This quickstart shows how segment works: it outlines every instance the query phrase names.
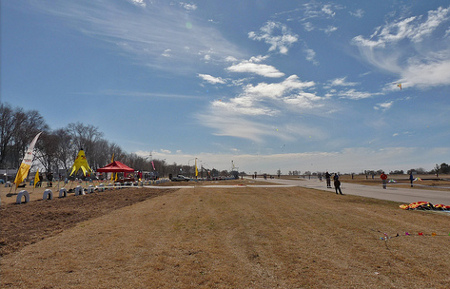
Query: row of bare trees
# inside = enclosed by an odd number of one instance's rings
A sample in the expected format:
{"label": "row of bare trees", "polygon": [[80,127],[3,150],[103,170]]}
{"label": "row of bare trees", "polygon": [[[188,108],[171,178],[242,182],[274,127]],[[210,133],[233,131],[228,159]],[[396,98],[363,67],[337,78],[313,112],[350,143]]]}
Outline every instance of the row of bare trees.
{"label": "row of bare trees", "polygon": [[105,140],[103,134],[97,127],[78,122],[69,124],[65,127],[51,130],[39,112],[35,110],[26,111],[21,108],[14,108],[7,104],[1,103],[0,108],[0,169],[10,168],[15,169],[19,167],[28,145],[36,134],[41,131],[43,132],[36,145],[36,151],[35,158],[45,172],[58,172],[62,169],[67,172],[73,164],[79,150],[83,148],[90,166],[94,170],[104,166],[110,162],[113,155],[115,160],[120,160],[136,170],[147,171],[158,171],[160,176],[192,171],[193,167],[174,164],[169,165],[163,160],[153,160],[148,157],[139,156],[133,153],[127,153],[118,145]]}

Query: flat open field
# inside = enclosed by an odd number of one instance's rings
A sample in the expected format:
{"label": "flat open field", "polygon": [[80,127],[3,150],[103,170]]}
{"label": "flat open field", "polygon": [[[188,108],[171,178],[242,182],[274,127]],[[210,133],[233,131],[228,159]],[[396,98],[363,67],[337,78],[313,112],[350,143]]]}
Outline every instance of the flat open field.
{"label": "flat open field", "polygon": [[[5,288],[382,288],[448,288],[450,283],[450,215],[424,211],[405,211],[398,208],[398,203],[383,201],[296,187],[258,188],[235,183],[233,188],[210,188],[199,186],[181,189],[159,189],[131,188],[47,201],[36,201],[20,205],[2,203],[0,214],[1,235],[0,248],[2,253],[0,287]],[[31,241],[19,242],[28,235],[33,236]]]}

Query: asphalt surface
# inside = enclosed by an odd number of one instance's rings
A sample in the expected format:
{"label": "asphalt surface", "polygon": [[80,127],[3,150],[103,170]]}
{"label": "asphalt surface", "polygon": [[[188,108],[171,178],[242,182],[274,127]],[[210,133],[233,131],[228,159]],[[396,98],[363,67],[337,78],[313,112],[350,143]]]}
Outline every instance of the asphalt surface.
{"label": "asphalt surface", "polygon": [[[381,182],[379,186],[371,186],[349,183],[341,182],[341,189],[343,194],[354,195],[379,199],[383,200],[387,200],[405,203],[411,203],[419,201],[426,201],[435,204],[439,204],[450,205],[450,190],[444,191],[413,188],[402,188],[387,184],[387,188],[383,190]],[[297,180],[290,180],[278,179],[267,179],[268,182],[276,183],[281,185],[298,186],[328,191],[335,193],[334,187],[327,189],[325,180],[321,181],[317,179],[312,179],[310,180],[301,178]]]}

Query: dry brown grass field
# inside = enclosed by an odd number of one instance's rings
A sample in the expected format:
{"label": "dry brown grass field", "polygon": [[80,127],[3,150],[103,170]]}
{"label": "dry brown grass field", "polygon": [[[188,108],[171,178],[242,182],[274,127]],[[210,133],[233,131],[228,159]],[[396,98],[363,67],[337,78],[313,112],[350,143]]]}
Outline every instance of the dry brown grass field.
{"label": "dry brown grass field", "polygon": [[[0,213],[1,236],[0,245],[2,250],[0,288],[7,288],[382,288],[450,288],[450,270],[450,215],[425,211],[405,211],[398,208],[398,203],[346,195],[340,196],[333,193],[298,187],[245,187],[246,181],[235,181],[232,188],[210,188],[198,185],[194,188],[172,189],[168,187],[161,189],[129,188],[47,201],[37,200],[23,205],[5,204],[3,195]],[[28,235],[33,236],[32,240],[21,242]]]}

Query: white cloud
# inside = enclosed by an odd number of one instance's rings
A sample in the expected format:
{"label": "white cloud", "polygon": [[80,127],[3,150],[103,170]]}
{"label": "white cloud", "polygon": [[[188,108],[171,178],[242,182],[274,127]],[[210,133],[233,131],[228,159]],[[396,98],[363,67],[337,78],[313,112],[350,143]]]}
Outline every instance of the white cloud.
{"label": "white cloud", "polygon": [[323,5],[319,2],[312,1],[305,4],[303,4],[304,12],[304,16],[303,20],[307,19],[320,18],[333,18],[336,14],[335,10],[340,10],[344,8],[341,5],[337,4],[327,4]]}
{"label": "white cloud", "polygon": [[278,50],[282,54],[287,54],[292,44],[298,41],[298,36],[290,31],[287,26],[278,22],[268,21],[265,26],[261,27],[259,32],[252,32],[254,31],[248,33],[249,38],[254,40],[263,41],[270,45],[269,51],[274,51]]}
{"label": "white cloud", "polygon": [[355,86],[359,83],[353,82],[348,82],[346,81],[347,77],[343,77],[341,78],[337,78],[331,81],[330,82],[328,87],[339,86]]}
{"label": "white cloud", "polygon": [[[196,115],[202,124],[212,128],[216,131],[216,135],[237,137],[260,142],[264,140],[265,136],[272,135],[273,131],[267,129],[264,122],[270,122],[272,117],[278,117],[284,114],[288,111],[294,112],[294,115],[303,112],[312,113],[315,109],[322,108],[324,104],[324,98],[320,97],[313,93],[304,91],[314,87],[315,83],[311,81],[301,81],[297,75],[291,75],[281,82],[275,83],[267,83],[263,82],[255,85],[249,84],[243,86],[243,91],[235,97],[225,100],[220,100],[212,102],[208,111]],[[301,135],[304,137],[305,134],[314,135],[318,138],[321,136],[318,129],[297,124],[297,128],[292,127],[284,127],[283,130],[278,132],[274,137],[287,140],[291,140]],[[311,132],[316,129],[316,133]],[[322,115],[323,110],[319,111]]]}
{"label": "white cloud", "polygon": [[145,8],[146,6],[146,4],[144,0],[128,0],[128,1],[137,6],[140,6]]}
{"label": "white cloud", "polygon": [[226,58],[225,56],[225,61],[228,62],[234,62],[238,61],[235,57],[231,56],[227,56]]}
{"label": "white cloud", "polygon": [[302,91],[305,89],[313,87],[316,84],[312,81],[306,82],[301,81],[296,75],[291,75],[282,82],[278,83],[266,83],[262,82],[254,86],[250,84],[245,87],[244,95],[250,95],[254,97],[261,98],[271,98],[276,99],[282,97],[287,94],[290,94],[294,91]]}
{"label": "white cloud", "polygon": [[314,26],[311,22],[307,22],[303,24],[305,30],[309,32],[313,31],[314,30]]}
{"label": "white cloud", "polygon": [[304,50],[306,54],[306,60],[311,62],[315,65],[318,65],[318,63],[315,58],[316,54],[314,50],[309,48],[305,48]]}
{"label": "white cloud", "polygon": [[205,81],[212,84],[225,84],[226,82],[225,80],[220,77],[214,77],[210,75],[204,74],[198,74],[198,78],[199,77]]}
{"label": "white cloud", "polygon": [[[254,59],[249,60],[251,61],[244,61],[240,63],[231,66],[226,69],[231,72],[248,73],[252,73],[266,77],[274,78],[278,78],[284,76],[284,73],[283,73],[279,71],[274,67],[269,65],[263,64],[254,63]],[[259,59],[256,61],[259,62]]]}
{"label": "white cloud", "polygon": [[[425,87],[443,85],[450,85],[450,49],[448,54],[445,58],[437,57],[433,60],[429,62],[422,61],[418,63],[411,63],[401,74],[402,78],[397,82],[402,83],[402,88],[406,88],[414,86]],[[394,86],[393,89],[397,89]]]}
{"label": "white cloud", "polygon": [[[371,64],[380,69],[398,75],[398,81],[403,85],[410,88],[415,86],[424,87],[429,87],[450,84],[450,48],[448,44],[448,40],[445,36],[443,30],[438,28],[448,26],[450,21],[450,8],[444,8],[440,7],[428,12],[428,17],[416,16],[398,20],[376,28],[374,32],[370,37],[366,38],[360,35],[352,39],[354,43],[360,50],[362,56]],[[388,87],[387,90],[392,90],[392,87]]]}
{"label": "white cloud", "polygon": [[182,2],[178,3],[185,9],[189,11],[193,11],[197,9],[197,5],[195,4],[188,3]]}
{"label": "white cloud", "polygon": [[161,55],[165,57],[171,57],[171,53],[170,55],[171,51],[171,49],[168,49],[164,50],[164,51]]}
{"label": "white cloud", "polygon": [[363,9],[357,9],[357,10],[353,12],[351,11],[349,12],[350,14],[351,15],[358,18],[362,18],[363,17],[365,12],[364,11]]}
{"label": "white cloud", "polygon": [[375,106],[374,107],[375,110],[383,110],[383,111],[387,110],[391,108],[394,102],[393,101],[389,101],[391,102],[380,103]]}
{"label": "white cloud", "polygon": [[[198,68],[199,63],[215,60],[222,61],[227,57],[243,58],[243,54],[237,46],[225,39],[218,30],[206,23],[196,21],[193,16],[189,21],[191,29],[186,26],[186,12],[185,8],[194,9],[195,5],[189,4],[182,7],[163,2],[152,4],[146,1],[130,0],[134,5],[145,6],[138,14],[134,9],[123,9],[119,1],[113,1],[104,6],[104,1],[96,0],[79,0],[77,1],[60,1],[50,4],[46,1],[36,1],[31,4],[50,14],[64,19],[65,23],[93,38],[110,43],[109,47],[116,53],[131,58],[133,62],[141,65],[153,67],[162,70],[168,70],[177,74],[191,73]],[[208,55],[207,59],[203,55]]]}
{"label": "white cloud", "polygon": [[330,34],[333,32],[337,31],[338,29],[337,27],[333,26],[328,26],[324,31],[325,33]]}
{"label": "white cloud", "polygon": [[240,116],[244,115],[249,116],[261,116],[259,115],[268,116],[274,116],[279,111],[259,104],[249,97],[244,95],[243,97],[233,98],[228,101],[215,101],[211,103],[211,106],[215,111],[217,108],[216,115],[228,114],[226,113],[232,114],[236,116]]}
{"label": "white cloud", "polygon": [[327,4],[322,7],[322,12],[329,16],[334,17],[336,13],[332,10],[332,6],[329,4]]}
{"label": "white cloud", "polygon": [[358,91],[354,89],[349,89],[344,91],[340,91],[336,94],[342,98],[352,99],[353,100],[357,100],[362,99],[369,98],[375,95],[380,95],[383,93],[374,93]]}
{"label": "white cloud", "polygon": [[322,98],[312,93],[307,93],[303,92],[296,95],[293,95],[286,98],[282,100],[287,104],[292,107],[306,109],[311,109],[321,107],[323,106],[323,103],[321,102]]}
{"label": "white cloud", "polygon": [[214,135],[223,136],[228,136],[251,140],[257,142],[263,142],[264,136],[268,136],[268,131],[265,125],[259,122],[250,120],[241,116],[236,111],[225,110],[221,107],[213,107],[213,108],[210,114],[198,114],[197,116],[200,122],[206,126],[214,129]]}

